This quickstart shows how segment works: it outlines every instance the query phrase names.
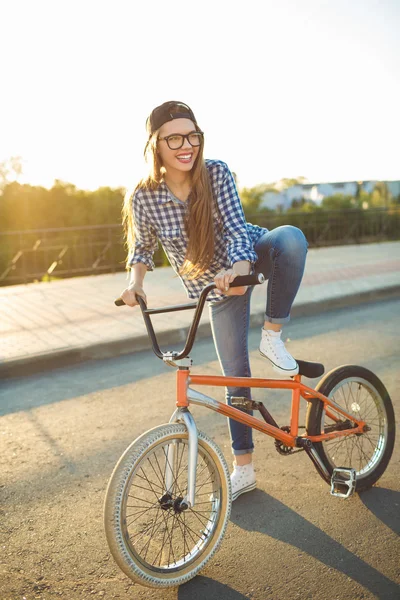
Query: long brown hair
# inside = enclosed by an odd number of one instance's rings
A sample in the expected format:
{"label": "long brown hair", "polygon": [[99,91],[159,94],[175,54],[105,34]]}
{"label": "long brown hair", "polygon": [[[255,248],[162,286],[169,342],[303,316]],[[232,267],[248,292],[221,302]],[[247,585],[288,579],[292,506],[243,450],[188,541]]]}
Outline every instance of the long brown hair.
{"label": "long brown hair", "polygon": [[[181,275],[185,275],[188,279],[195,279],[204,273],[211,264],[214,254],[215,245],[214,241],[213,210],[214,202],[210,178],[203,157],[203,151],[204,143],[202,142],[196,159],[191,172],[191,190],[188,215],[185,223],[185,227],[188,238],[188,245],[184,263],[179,271]],[[134,216],[132,206],[132,199],[137,190],[141,189],[150,190],[157,190],[163,180],[165,170],[161,163],[157,148],[157,142],[159,130],[156,130],[149,138],[144,151],[145,157],[149,165],[149,174],[139,182],[133,192],[126,194],[122,212],[126,241],[129,252],[134,248]]]}

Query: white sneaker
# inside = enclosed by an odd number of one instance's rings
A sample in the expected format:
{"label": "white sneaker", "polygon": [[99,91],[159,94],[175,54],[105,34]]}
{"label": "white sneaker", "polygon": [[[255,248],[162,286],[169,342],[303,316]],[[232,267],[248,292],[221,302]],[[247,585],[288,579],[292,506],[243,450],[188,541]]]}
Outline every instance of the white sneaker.
{"label": "white sneaker", "polygon": [[282,340],[281,339],[281,331],[276,332],[272,330],[266,330],[262,327],[262,337],[259,348],[261,355],[268,359],[272,364],[275,371],[281,374],[290,376],[298,374],[299,367],[295,360],[286,349]]}
{"label": "white sneaker", "polygon": [[256,488],[256,481],[253,464],[251,463],[246,465],[240,466],[234,465],[234,470],[230,477],[231,481],[232,495],[232,501],[236,500],[241,494],[248,492]]}

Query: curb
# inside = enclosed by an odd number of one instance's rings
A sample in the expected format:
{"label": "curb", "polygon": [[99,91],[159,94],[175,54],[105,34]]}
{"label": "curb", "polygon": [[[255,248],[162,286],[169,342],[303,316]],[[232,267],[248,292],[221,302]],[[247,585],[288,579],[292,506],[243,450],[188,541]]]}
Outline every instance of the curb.
{"label": "curb", "polygon": [[[27,376],[48,371],[58,368],[76,365],[85,362],[113,358],[124,355],[151,350],[150,341],[147,334],[136,337],[132,336],[104,343],[100,343],[71,349],[66,349],[12,360],[0,364],[0,379],[7,379]],[[313,316],[330,311],[357,306],[372,302],[389,300],[400,296],[400,284],[388,287],[312,302],[294,305],[291,312],[293,318]],[[158,333],[157,338],[160,346],[165,348],[171,345],[180,343],[183,347],[187,334],[187,328],[180,328]],[[211,328],[210,323],[199,323],[196,339],[211,337]],[[263,322],[264,310],[250,315],[250,327],[260,327]]]}

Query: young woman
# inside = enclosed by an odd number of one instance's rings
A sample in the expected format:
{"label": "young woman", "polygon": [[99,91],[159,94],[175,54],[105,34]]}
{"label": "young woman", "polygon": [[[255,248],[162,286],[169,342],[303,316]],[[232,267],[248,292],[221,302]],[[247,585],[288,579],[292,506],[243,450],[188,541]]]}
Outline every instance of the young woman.
{"label": "young woman", "polygon": [[[152,257],[160,239],[171,265],[180,277],[190,299],[197,299],[203,287],[214,280],[217,289],[208,296],[211,323],[214,341],[223,374],[227,376],[251,376],[247,343],[249,325],[251,288],[240,287],[229,289],[229,284],[239,275],[245,275],[254,271],[263,273],[268,280],[264,326],[261,333],[260,352],[280,375],[293,375],[298,373],[298,365],[286,349],[281,338],[281,326],[289,321],[291,307],[302,279],[308,244],[302,232],[291,225],[270,230],[246,223],[233,176],[226,164],[217,160],[203,160],[203,134],[191,109],[183,103],[170,101],[152,110],[146,124],[148,135],[145,154],[151,170],[148,177],[140,182],[131,196],[125,199],[124,218],[129,250],[128,264],[131,270],[131,283],[120,296],[128,306],[138,305],[135,294],[146,298],[143,286],[144,275],[155,268]],[[235,463],[231,478],[233,499],[257,486],[251,457],[253,450],[252,429],[235,421],[229,420],[230,432]],[[226,397],[229,404],[231,396],[244,396],[251,399],[249,388],[226,388]]]}

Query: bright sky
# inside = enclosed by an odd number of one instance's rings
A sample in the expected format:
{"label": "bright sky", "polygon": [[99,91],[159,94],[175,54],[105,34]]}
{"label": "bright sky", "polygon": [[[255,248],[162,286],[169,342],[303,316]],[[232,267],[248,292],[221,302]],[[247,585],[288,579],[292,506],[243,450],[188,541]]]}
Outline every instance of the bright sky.
{"label": "bright sky", "polygon": [[182,100],[190,105],[206,135],[205,157],[223,159],[238,176],[240,187],[302,175],[315,182],[375,179],[400,179],[399,143],[400,137],[400,0],[200,0],[196,2],[176,2],[168,0],[0,0],[1,27],[0,46],[0,161],[17,154],[24,158],[25,181],[50,186],[56,177],[91,190],[102,185],[131,186],[143,172],[144,121],[152,108],[167,100]]}

